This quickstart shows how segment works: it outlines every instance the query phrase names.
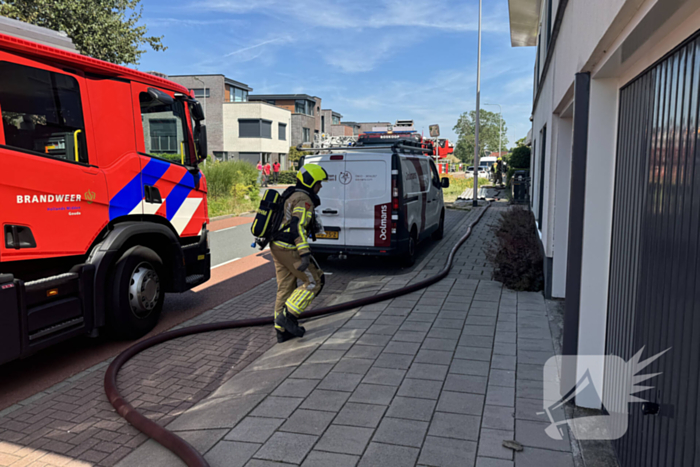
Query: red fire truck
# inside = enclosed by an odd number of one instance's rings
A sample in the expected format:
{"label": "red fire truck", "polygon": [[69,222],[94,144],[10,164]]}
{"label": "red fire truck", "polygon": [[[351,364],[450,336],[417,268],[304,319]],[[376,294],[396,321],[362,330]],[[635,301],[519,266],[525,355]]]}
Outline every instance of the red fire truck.
{"label": "red fire truck", "polygon": [[435,159],[442,159],[455,151],[447,139],[443,139],[433,140],[424,138],[417,132],[412,129],[407,131],[401,130],[383,130],[366,132],[359,135],[357,143],[364,146],[380,144],[393,144],[399,142],[403,144],[412,145],[426,149],[428,149],[433,152],[428,154]]}
{"label": "red fire truck", "polygon": [[25,356],[54,343],[81,334],[96,335],[101,328],[120,338],[138,338],[152,329],[158,320],[166,292],[183,292],[210,279],[210,259],[208,243],[207,183],[199,167],[207,152],[203,110],[189,90],[166,79],[0,33],[0,159],[5,167],[0,173],[0,224],[4,235],[0,247],[0,363]]}

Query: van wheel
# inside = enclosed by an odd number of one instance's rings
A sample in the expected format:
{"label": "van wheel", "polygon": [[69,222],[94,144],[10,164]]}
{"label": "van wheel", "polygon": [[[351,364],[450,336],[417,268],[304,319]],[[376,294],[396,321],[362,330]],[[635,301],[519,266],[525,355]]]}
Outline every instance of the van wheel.
{"label": "van wheel", "polygon": [[163,265],[159,256],[153,250],[140,246],[135,246],[124,253],[120,259],[115,263],[114,270],[110,277],[106,290],[108,294],[107,301],[107,322],[109,332],[115,337],[125,339],[136,339],[146,334],[154,328],[158,321],[164,302],[164,293],[161,282],[163,275]]}
{"label": "van wheel", "polygon": [[411,231],[408,242],[407,248],[402,258],[402,263],[404,267],[410,267],[414,265],[416,260],[416,253],[417,249],[418,241],[417,233],[415,227]]}
{"label": "van wheel", "polygon": [[439,224],[438,228],[432,235],[433,240],[438,241],[444,238],[444,226],[445,216],[444,209],[441,215]]}

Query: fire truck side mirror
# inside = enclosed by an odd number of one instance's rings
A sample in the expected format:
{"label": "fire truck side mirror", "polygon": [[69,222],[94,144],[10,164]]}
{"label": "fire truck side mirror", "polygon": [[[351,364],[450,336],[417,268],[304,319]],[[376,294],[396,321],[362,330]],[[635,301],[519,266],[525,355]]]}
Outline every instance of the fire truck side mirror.
{"label": "fire truck side mirror", "polygon": [[166,93],[160,90],[155,88],[149,87],[148,90],[148,94],[154,99],[163,104],[168,105],[172,105],[174,101],[173,97]]}
{"label": "fire truck side mirror", "polygon": [[197,146],[198,155],[197,160],[198,163],[203,161],[207,159],[208,155],[207,134],[206,125],[198,125],[195,131],[197,133],[195,139]]}
{"label": "fire truck side mirror", "polygon": [[196,102],[192,105],[191,110],[191,112],[194,119],[198,121],[203,121],[205,118],[204,111],[203,113],[203,108],[200,102]]}

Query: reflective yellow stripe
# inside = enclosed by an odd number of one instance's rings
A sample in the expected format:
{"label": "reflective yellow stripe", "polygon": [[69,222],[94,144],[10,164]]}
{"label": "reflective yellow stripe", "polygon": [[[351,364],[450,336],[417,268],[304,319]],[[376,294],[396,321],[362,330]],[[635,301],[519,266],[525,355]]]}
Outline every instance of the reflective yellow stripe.
{"label": "reflective yellow stripe", "polygon": [[309,291],[307,296],[306,296],[304,301],[302,304],[302,306],[304,310],[308,307],[312,300],[313,300],[314,296],[313,292],[311,292]]}
{"label": "reflective yellow stripe", "polygon": [[278,241],[274,241],[273,244],[282,248],[290,250],[294,250],[297,249],[296,245],[292,245],[284,242]]}
{"label": "reflective yellow stripe", "polygon": [[290,300],[287,300],[286,305],[288,309],[290,309],[298,314],[301,314],[302,312],[296,305],[290,302]]}
{"label": "reflective yellow stripe", "polygon": [[289,297],[288,301],[292,302],[292,303],[296,304],[300,303],[301,299],[300,301],[302,295],[304,291],[302,290],[297,290]]}

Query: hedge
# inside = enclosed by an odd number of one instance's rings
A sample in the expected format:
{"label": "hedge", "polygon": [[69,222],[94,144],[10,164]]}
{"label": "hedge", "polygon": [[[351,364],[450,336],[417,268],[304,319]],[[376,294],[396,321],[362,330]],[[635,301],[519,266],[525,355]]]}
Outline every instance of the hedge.
{"label": "hedge", "polygon": [[509,289],[521,291],[541,291],[544,285],[543,266],[543,256],[539,242],[535,220],[532,212],[525,208],[514,207],[501,214],[497,222],[492,228],[495,240],[487,245],[486,255],[488,260],[494,265],[493,279],[502,283]]}

